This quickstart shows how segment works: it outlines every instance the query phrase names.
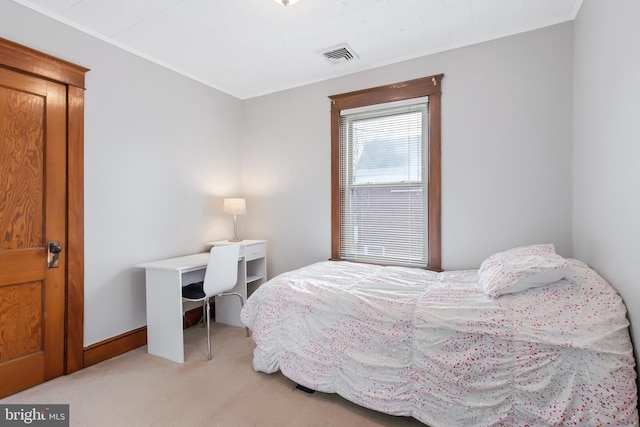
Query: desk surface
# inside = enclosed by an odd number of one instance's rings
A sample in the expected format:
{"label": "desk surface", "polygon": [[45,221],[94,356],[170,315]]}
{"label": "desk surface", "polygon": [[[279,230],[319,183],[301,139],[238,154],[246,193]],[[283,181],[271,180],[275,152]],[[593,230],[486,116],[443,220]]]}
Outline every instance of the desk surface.
{"label": "desk surface", "polygon": [[201,269],[207,266],[209,258],[209,252],[201,253],[156,261],[134,265],[136,266],[134,267],[166,270],[173,270],[181,272],[186,272]]}
{"label": "desk surface", "polygon": [[[138,264],[134,267],[167,270],[172,270],[182,272],[186,272],[200,269],[207,266],[209,258],[209,252],[183,256],[161,260]],[[217,241],[215,242],[207,242],[208,244],[213,245],[239,244],[241,247],[239,260],[243,258],[244,254],[244,246],[248,246],[267,242],[264,240],[244,240],[240,242]]]}

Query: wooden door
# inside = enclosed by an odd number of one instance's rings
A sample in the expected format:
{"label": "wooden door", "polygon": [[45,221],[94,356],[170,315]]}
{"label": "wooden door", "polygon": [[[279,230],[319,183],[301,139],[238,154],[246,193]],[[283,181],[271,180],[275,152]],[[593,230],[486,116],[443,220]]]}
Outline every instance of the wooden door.
{"label": "wooden door", "polygon": [[[0,398],[64,374],[65,346],[66,269],[67,157],[67,88],[63,85],[6,69],[0,68],[0,379]],[[57,268],[48,268],[48,242],[57,241],[62,248]]]}

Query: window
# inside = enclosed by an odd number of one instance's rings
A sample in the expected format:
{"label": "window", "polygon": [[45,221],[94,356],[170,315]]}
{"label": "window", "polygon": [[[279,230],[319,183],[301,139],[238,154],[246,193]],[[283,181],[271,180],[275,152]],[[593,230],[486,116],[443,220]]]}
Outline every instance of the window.
{"label": "window", "polygon": [[442,74],[421,79],[331,97],[332,107],[332,258],[386,264],[417,266],[440,270],[440,99]]}
{"label": "window", "polygon": [[341,149],[340,156],[341,226],[340,235],[341,258],[374,262],[386,261],[396,264],[408,263],[427,266],[426,220],[427,200],[424,196],[428,193],[423,146],[427,140],[427,100],[419,103],[397,107],[376,105],[374,109],[361,112],[341,111]]}

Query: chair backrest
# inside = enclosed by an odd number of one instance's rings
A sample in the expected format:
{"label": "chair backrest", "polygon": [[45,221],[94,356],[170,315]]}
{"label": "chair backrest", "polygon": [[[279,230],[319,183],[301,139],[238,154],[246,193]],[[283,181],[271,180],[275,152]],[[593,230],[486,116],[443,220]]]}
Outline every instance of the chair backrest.
{"label": "chair backrest", "polygon": [[237,279],[240,244],[231,244],[230,245],[216,246],[211,248],[208,264],[205,273],[203,288],[206,295],[210,297],[229,291],[236,285]]}

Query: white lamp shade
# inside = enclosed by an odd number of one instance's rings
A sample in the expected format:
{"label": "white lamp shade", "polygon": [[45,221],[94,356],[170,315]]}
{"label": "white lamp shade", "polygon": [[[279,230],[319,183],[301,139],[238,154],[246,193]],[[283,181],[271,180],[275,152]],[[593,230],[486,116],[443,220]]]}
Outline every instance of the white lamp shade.
{"label": "white lamp shade", "polygon": [[285,6],[293,4],[297,2],[299,0],[275,0],[276,2]]}
{"label": "white lamp shade", "polygon": [[225,198],[223,204],[223,210],[225,214],[236,215],[246,215],[246,203],[244,198]]}

